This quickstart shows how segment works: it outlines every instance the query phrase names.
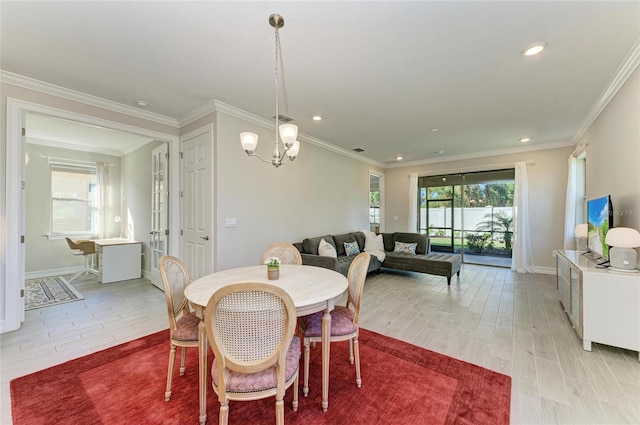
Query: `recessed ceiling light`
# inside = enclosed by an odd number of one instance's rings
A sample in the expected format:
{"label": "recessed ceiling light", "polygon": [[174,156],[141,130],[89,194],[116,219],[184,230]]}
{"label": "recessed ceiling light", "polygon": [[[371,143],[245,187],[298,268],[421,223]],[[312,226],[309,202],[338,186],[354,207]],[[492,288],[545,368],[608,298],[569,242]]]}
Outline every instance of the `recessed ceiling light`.
{"label": "recessed ceiling light", "polygon": [[526,138],[523,138],[519,139],[520,142],[525,143],[530,141],[532,139],[528,138],[524,137]]}
{"label": "recessed ceiling light", "polygon": [[433,127],[435,128],[431,128],[430,131],[432,132],[436,132],[440,129]]}
{"label": "recessed ceiling light", "polygon": [[397,155],[396,160],[400,161],[404,158],[402,156],[398,156]]}
{"label": "recessed ceiling light", "polygon": [[545,43],[538,43],[527,48],[522,51],[522,54],[526,56],[531,56],[536,55],[543,51],[547,46],[547,44]]}
{"label": "recessed ceiling light", "polygon": [[313,115],[313,119],[314,121],[318,121],[322,120],[322,117],[318,115],[314,116]]}
{"label": "recessed ceiling light", "polygon": [[141,107],[147,107],[149,103],[143,100],[138,100],[134,103],[138,106]]}

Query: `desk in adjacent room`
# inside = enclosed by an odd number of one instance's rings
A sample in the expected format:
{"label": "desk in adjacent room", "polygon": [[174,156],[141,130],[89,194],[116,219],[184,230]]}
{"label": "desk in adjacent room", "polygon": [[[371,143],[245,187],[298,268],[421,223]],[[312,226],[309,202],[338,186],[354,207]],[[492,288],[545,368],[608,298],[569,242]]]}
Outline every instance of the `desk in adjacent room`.
{"label": "desk in adjacent room", "polygon": [[101,283],[108,283],[139,278],[141,277],[141,253],[142,245],[140,241],[117,238],[112,239],[100,239],[94,240],[98,264],[98,278]]}

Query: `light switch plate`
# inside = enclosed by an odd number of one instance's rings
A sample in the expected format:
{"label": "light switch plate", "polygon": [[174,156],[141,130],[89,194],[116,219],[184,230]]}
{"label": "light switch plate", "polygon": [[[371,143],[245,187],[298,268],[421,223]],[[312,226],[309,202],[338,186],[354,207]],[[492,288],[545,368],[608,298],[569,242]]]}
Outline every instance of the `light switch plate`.
{"label": "light switch plate", "polygon": [[225,227],[228,228],[233,228],[237,227],[237,219],[235,218],[226,218],[225,221]]}

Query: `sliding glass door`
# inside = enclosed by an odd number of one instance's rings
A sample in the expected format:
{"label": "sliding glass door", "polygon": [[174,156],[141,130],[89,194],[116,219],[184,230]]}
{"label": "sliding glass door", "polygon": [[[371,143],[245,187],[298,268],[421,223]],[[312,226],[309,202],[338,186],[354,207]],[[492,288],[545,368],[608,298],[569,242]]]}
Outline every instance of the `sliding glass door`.
{"label": "sliding glass door", "polygon": [[509,267],[511,263],[511,250],[513,231],[513,197],[515,185],[515,169],[500,170],[421,177],[418,181],[418,190],[420,198],[420,209],[418,217],[419,229],[421,233],[427,233],[430,239],[432,252],[452,252],[462,254],[463,262]]}

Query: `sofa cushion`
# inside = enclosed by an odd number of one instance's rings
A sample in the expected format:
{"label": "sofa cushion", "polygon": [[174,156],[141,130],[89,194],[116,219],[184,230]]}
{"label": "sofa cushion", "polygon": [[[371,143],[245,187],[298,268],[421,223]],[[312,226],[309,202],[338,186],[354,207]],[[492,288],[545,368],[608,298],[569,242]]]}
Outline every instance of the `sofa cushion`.
{"label": "sofa cushion", "polygon": [[416,255],[416,249],[417,243],[410,243],[400,242],[396,241],[395,244],[393,252],[396,253],[408,254],[412,255]]}
{"label": "sofa cushion", "polygon": [[357,242],[356,238],[354,233],[346,233],[348,234],[335,235],[333,236],[334,244],[336,248],[338,257],[346,255],[344,244],[346,242]]}
{"label": "sofa cushion", "polygon": [[384,251],[391,252],[393,251],[395,242],[394,239],[394,233],[381,233],[382,237],[383,237]]}
{"label": "sofa cushion", "polygon": [[[426,234],[409,233],[405,233],[396,232],[394,235],[394,242],[415,243],[417,244],[416,249],[416,254],[426,254],[428,251],[428,246]],[[385,245],[385,251],[393,251],[394,244],[391,249],[387,250]]]}
{"label": "sofa cushion", "polygon": [[353,233],[355,236],[359,246],[359,250],[362,252],[364,252],[365,246],[365,233],[361,232],[357,231],[359,232],[353,232]]}
{"label": "sofa cushion", "polygon": [[304,252],[309,254],[318,255],[318,247],[321,239],[325,239],[325,241],[333,245],[335,249],[336,246],[331,235],[326,235],[320,237],[308,238],[304,239],[303,242]]}
{"label": "sofa cushion", "polygon": [[365,235],[365,247],[364,251],[384,251],[383,235],[377,235],[372,232],[370,232]]}
{"label": "sofa cushion", "polygon": [[344,245],[346,255],[350,257],[351,256],[355,256],[361,253],[357,242],[355,241],[353,242],[345,242]]}
{"label": "sofa cushion", "polygon": [[336,249],[333,245],[329,243],[324,239],[322,239],[319,243],[318,250],[318,254],[321,256],[328,257],[337,258],[337,254]]}
{"label": "sofa cushion", "polygon": [[301,243],[303,242],[297,242],[293,244],[298,250],[301,254],[304,253],[305,253],[303,244]]}
{"label": "sofa cushion", "polygon": [[336,271],[346,276],[348,275],[348,271],[350,266],[352,262],[355,257],[340,256],[337,258],[336,265]]}

